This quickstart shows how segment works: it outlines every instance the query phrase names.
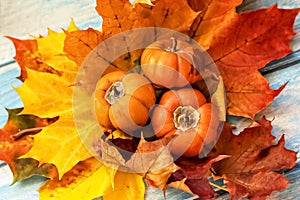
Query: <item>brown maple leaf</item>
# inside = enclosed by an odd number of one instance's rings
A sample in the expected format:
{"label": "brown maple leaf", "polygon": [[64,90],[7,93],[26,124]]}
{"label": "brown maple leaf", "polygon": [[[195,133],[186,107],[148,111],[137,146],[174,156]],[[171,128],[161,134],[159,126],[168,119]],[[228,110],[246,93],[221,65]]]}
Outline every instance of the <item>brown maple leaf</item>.
{"label": "brown maple leaf", "polygon": [[240,198],[246,196],[250,198],[264,198],[272,192],[276,190],[281,190],[286,188],[288,184],[288,180],[283,175],[276,172],[277,171],[286,168],[291,168],[294,166],[297,159],[296,152],[284,148],[284,137],[281,137],[278,143],[274,145],[275,137],[271,135],[272,126],[270,121],[263,118],[255,126],[247,128],[238,135],[237,136],[232,134],[232,130],[230,125],[226,124],[215,147],[216,153],[220,155],[229,155],[230,157],[215,163],[211,166],[215,175],[223,177],[232,198]]}
{"label": "brown maple leaf", "polygon": [[200,158],[196,157],[190,158],[180,158],[174,162],[180,169],[171,174],[166,184],[170,184],[174,182],[183,182],[180,184],[181,188],[183,184],[193,193],[198,195],[201,199],[212,199],[216,194],[209,182],[208,177],[210,168],[212,164],[223,159],[227,157],[223,155],[219,155],[215,157]]}
{"label": "brown maple leaf", "polygon": [[123,170],[138,173],[144,174],[149,172],[156,171],[168,166],[174,161],[169,149],[169,146],[174,138],[174,135],[169,137],[165,137],[159,140],[151,141],[149,142],[143,138],[139,139],[121,139],[105,140],[101,139],[93,144],[96,151],[100,157],[105,163],[110,164],[115,167],[118,167]]}

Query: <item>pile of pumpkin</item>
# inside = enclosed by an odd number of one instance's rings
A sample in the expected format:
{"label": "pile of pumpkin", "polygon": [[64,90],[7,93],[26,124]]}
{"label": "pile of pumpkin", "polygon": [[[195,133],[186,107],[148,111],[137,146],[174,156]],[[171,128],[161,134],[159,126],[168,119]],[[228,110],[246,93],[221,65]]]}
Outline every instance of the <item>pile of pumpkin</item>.
{"label": "pile of pumpkin", "polygon": [[140,59],[141,69],[142,73],[126,73],[122,71],[117,71],[111,72],[101,77],[97,83],[95,93],[95,109],[98,122],[103,129],[111,132],[117,130],[134,137],[142,137],[138,134],[148,132],[150,128],[152,133],[145,136],[154,139],[175,135],[176,136],[171,145],[170,150],[172,154],[187,157],[191,157],[199,155],[206,144],[211,144],[216,137],[219,121],[217,109],[213,109],[213,105],[200,90],[192,85],[202,80],[202,76],[198,69],[202,66],[195,66],[187,59],[190,55],[184,50],[191,46],[188,42],[173,38],[157,41],[150,45],[144,50]]}

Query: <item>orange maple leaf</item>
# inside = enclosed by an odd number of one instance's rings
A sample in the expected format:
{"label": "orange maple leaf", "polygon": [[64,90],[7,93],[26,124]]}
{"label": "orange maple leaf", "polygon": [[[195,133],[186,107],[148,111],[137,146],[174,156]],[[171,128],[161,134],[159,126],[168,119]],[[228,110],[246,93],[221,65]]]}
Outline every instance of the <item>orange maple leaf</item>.
{"label": "orange maple leaf", "polygon": [[276,5],[268,8],[237,15],[231,22],[221,28],[215,36],[208,50],[208,52],[215,62],[218,67],[224,82],[228,103],[227,113],[231,115],[243,116],[253,118],[253,116],[267,106],[280,92],[285,87],[283,86],[274,92],[270,87],[266,79],[261,76],[257,70],[263,67],[271,61],[285,56],[291,52],[290,45],[290,40],[295,33],[293,30],[293,24],[296,16],[300,10],[298,9],[287,10],[283,9],[278,9]]}

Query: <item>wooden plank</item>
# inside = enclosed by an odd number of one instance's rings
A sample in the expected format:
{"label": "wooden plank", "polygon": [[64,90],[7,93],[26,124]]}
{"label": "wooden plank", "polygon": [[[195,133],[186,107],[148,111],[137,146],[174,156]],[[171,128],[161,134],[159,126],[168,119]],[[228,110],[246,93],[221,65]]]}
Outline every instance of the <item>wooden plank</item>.
{"label": "wooden plank", "polygon": [[88,27],[92,27],[96,29],[100,28],[102,20],[95,10],[96,2],[95,0],[86,0],[82,1],[78,0],[54,0],[45,2],[44,0],[27,1],[19,0],[10,1],[6,0],[0,2],[0,64],[11,61],[15,53],[12,43],[7,39],[2,36],[10,36],[22,39],[30,39],[34,36],[45,35],[47,34],[47,27],[48,27],[56,31],[61,31],[61,27],[66,29],[72,18],[80,29],[87,29]]}
{"label": "wooden plank", "polygon": [[12,175],[8,166],[7,165],[5,166],[0,168],[0,173],[1,177],[0,182],[0,199],[3,200],[31,200],[38,199],[39,196],[37,191],[36,190],[44,183],[45,179],[45,178],[36,176],[26,180],[17,183],[11,186],[10,184],[11,184],[13,179]]}

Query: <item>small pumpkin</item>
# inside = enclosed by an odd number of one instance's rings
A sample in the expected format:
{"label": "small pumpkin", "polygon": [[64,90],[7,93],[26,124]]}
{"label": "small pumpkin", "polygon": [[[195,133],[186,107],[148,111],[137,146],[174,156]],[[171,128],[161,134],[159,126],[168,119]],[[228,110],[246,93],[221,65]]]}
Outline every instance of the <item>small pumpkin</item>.
{"label": "small pumpkin", "polygon": [[205,144],[209,144],[216,138],[219,123],[217,110],[213,108],[212,104],[207,102],[203,94],[198,90],[190,88],[183,88],[185,89],[174,90],[170,90],[163,94],[160,100],[159,105],[154,108],[151,117],[151,121],[155,134],[159,138],[176,134],[177,136],[172,143],[171,148],[171,152],[176,155],[181,155],[184,157],[192,157],[200,154]]}
{"label": "small pumpkin", "polygon": [[144,50],[141,57],[141,67],[143,72],[152,82],[160,87],[172,88],[177,87],[183,87],[189,84],[193,84],[197,81],[202,79],[202,76],[196,68],[192,63],[195,53],[190,43],[182,40],[177,40],[174,36],[169,39],[159,40],[153,43]]}
{"label": "small pumpkin", "polygon": [[94,104],[96,116],[99,123],[105,130],[119,129],[129,134],[145,125],[148,121],[149,117],[149,110],[155,103],[156,98],[154,89],[148,79],[141,75],[136,73],[130,73],[126,74],[122,71],[116,71],[107,74],[100,78],[97,83],[95,93],[95,100]]}

